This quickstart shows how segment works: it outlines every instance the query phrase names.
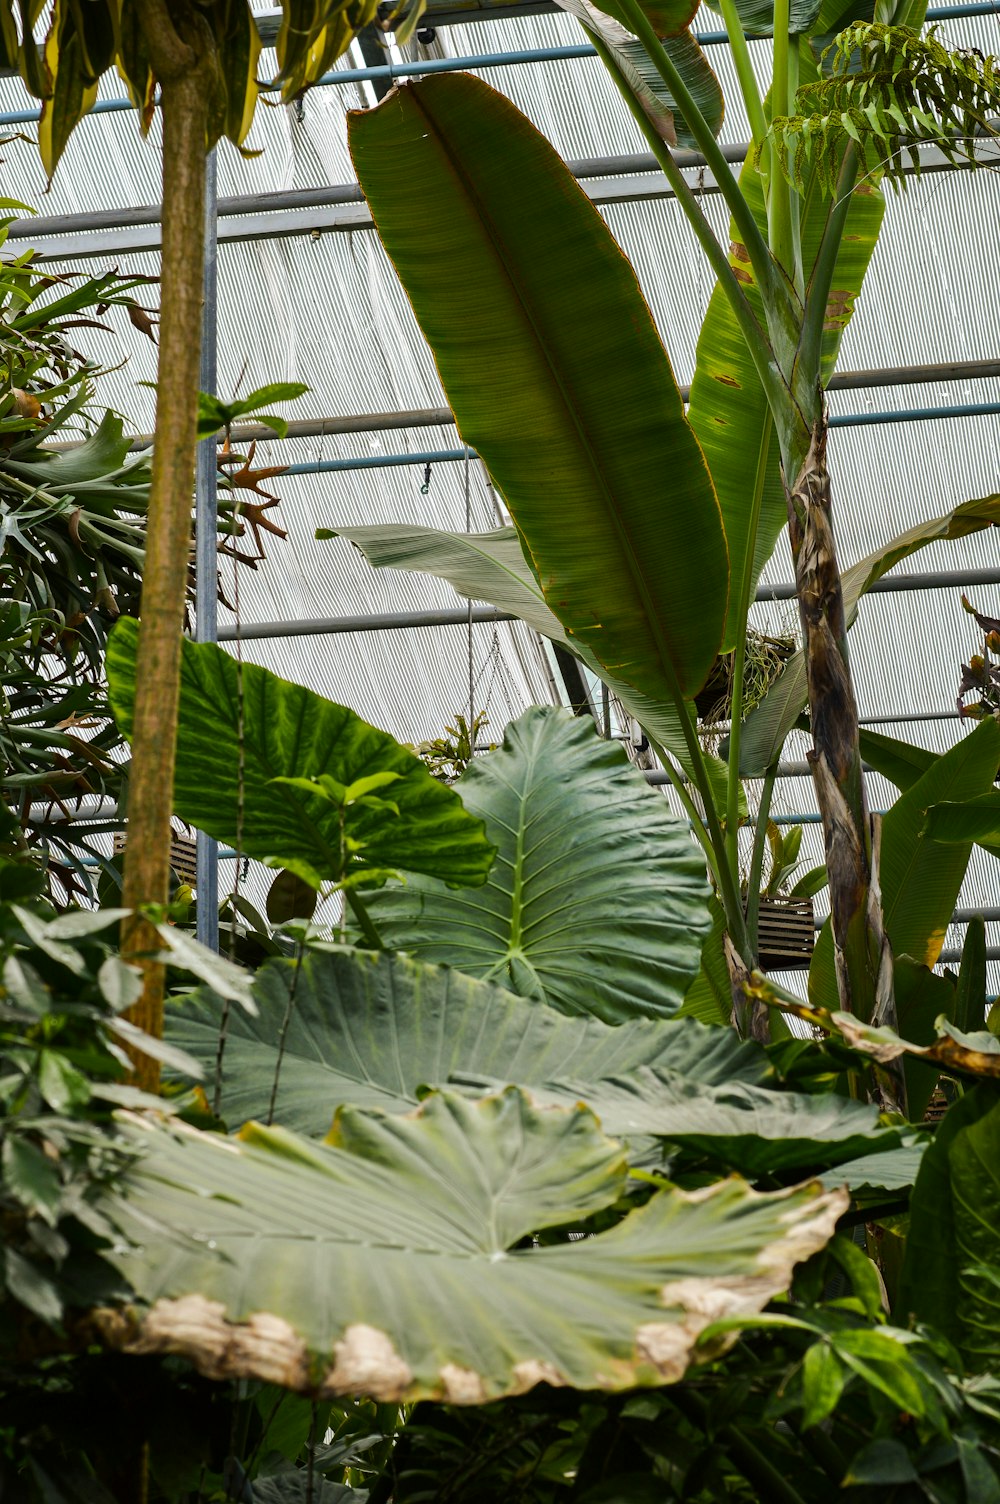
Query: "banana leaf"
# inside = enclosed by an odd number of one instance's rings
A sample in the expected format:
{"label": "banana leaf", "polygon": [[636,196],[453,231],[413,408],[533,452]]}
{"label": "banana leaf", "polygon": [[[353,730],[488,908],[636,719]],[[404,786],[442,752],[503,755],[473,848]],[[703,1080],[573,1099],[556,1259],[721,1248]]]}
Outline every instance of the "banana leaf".
{"label": "banana leaf", "polygon": [[473,77],[457,74],[424,79],[392,94],[379,108],[349,116],[349,138],[355,165],[379,232],[432,350],[462,437],[481,457],[517,524],[547,604],[563,625],[610,673],[656,702],[679,702],[700,690],[719,648],[728,594],[728,559],[719,508],[703,456],[684,415],[676,382],[633,272],[603,222],[552,147],[510,103]]}
{"label": "banana leaf", "polygon": [[[903,559],[935,540],[963,537],[1000,522],[1000,495],[995,494],[962,504],[949,513],[909,529],[843,572],[842,580],[845,614],[849,625],[853,624],[861,598],[872,585]],[[804,709],[808,699],[805,661],[801,650],[791,658],[763,701],[755,708],[744,724],[741,743],[740,772],[743,777],[759,777],[778,756],[786,738]]]}

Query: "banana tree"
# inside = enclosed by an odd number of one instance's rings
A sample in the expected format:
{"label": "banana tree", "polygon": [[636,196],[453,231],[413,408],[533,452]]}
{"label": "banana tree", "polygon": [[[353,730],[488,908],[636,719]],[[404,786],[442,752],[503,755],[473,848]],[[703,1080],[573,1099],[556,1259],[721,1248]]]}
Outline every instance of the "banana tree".
{"label": "banana tree", "polygon": [[[846,642],[848,617],[833,533],[823,394],[878,234],[883,204],[877,181],[904,182],[902,150],[933,140],[955,159],[995,110],[999,90],[992,60],[952,54],[918,33],[924,6],[904,0],[882,21],[837,1],[767,5],[720,0],[753,139],[738,181],[717,142],[719,90],[687,26],[691,11],[637,0],[563,0],[582,23],[654,155],[718,280],[701,335],[688,414],[630,266],[556,153],[510,103],[475,79],[458,75],[421,80],[349,120],[350,149],[378,229],[433,352],[462,437],[482,457],[513,518],[514,530],[470,539],[401,528],[347,532],[375,562],[431,571],[471,596],[499,601],[567,645],[611,687],[656,745],[706,854],[723,905],[736,1020],[745,1031],[764,1024],[747,1004],[742,982],[755,962],[753,892],[745,913],[737,860],[747,617],[760,572],[787,522],[794,560],[803,640],[802,659],[814,746],[810,758],[825,834],[836,983],[841,1009],[882,1022],[894,1022],[891,949],[883,931],[877,870],[878,834],[867,808]],[[693,703],[719,653],[733,654],[728,770],[702,750]],[[732,217],[729,250],[718,241],[672,152],[677,142],[698,146]],[[772,88],[762,99],[750,65],[746,27],[773,35]],[[932,534],[950,537],[997,520],[999,501],[993,496],[939,522]],[[916,529],[890,545],[860,579],[851,605],[877,574],[930,539]],[[767,809],[758,822],[752,872],[759,869]]]}
{"label": "banana tree", "polygon": [[[38,140],[43,163],[51,177],[74,128],[95,104],[100,78],[113,68],[121,75],[147,133],[159,104],[163,127],[161,304],[156,421],[141,611],[140,667],[131,770],[130,835],[124,881],[124,901],[130,910],[168,901],[169,843],[181,644],[189,563],[198,402],[203,258],[205,155],[224,136],[241,150],[251,125],[259,89],[257,74],[261,43],[251,4],[235,0],[52,0],[44,46],[36,44],[33,31],[45,8],[43,0],[2,0],[0,7],[0,67],[19,72],[29,91],[42,101]],[[315,0],[307,5],[284,0],[276,43],[278,72],[275,84],[287,102],[317,80],[376,15],[377,0]],[[163,968],[153,957],[157,950],[155,929],[135,913],[126,922],[126,950],[142,962],[146,986],[134,1010],[135,1021],[156,1037],[162,1033]],[[157,1069],[143,1056],[136,1064],[144,1085],[155,1086]],[[421,7],[412,6],[406,25],[415,26]]]}

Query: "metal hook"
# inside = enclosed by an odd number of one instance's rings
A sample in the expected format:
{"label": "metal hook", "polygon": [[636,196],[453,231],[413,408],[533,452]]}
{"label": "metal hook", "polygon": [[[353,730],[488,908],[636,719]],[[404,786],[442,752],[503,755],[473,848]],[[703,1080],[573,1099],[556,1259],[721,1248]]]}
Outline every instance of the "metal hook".
{"label": "metal hook", "polygon": [[428,462],[425,467],[424,474],[424,481],[420,488],[420,493],[426,495],[429,493],[432,469],[431,463]]}

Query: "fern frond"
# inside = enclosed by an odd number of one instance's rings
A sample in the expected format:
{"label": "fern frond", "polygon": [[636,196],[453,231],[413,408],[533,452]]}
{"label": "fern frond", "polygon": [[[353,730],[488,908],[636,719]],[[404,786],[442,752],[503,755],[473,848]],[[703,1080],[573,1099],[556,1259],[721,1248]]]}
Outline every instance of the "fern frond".
{"label": "fern frond", "polygon": [[800,191],[813,168],[824,190],[833,193],[845,152],[852,143],[857,153],[861,175],[888,178],[897,189],[904,182],[905,156],[919,173],[918,146],[935,145],[952,163],[976,164],[975,142],[996,135],[1000,104],[1000,66],[997,59],[972,49],[950,51],[938,40],[934,27],[923,36],[907,28],[858,21],[839,34],[823,55],[827,75],[797,90],[796,115],[773,120],[769,138],[776,148],[773,156],[792,185]]}

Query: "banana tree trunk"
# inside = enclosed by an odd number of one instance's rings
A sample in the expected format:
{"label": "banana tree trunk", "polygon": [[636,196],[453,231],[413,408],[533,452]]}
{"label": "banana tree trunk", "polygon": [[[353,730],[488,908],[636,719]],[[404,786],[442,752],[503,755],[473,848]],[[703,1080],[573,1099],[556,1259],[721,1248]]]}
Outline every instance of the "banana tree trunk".
{"label": "banana tree trunk", "polygon": [[[123,901],[130,910],[145,904],[165,905],[169,895],[169,851],[181,648],[190,558],[199,376],[203,251],[203,210],[208,112],[217,63],[210,31],[190,3],[140,0],[141,20],[152,67],[160,83],[163,132],[161,304],[155,438],[142,595]],[[150,1035],[162,1037],[164,968],[151,958],[158,948],[156,930],[137,916],[124,924],[123,953],[143,968],[143,993],[128,1016]],[[134,1080],[148,1090],[158,1090],[159,1066],[147,1056],[136,1057]]]}
{"label": "banana tree trunk", "polygon": [[813,747],[809,754],[823,826],[831,905],[831,921],[840,1007],[868,1022],[894,1023],[891,953],[883,926],[878,881],[873,861],[872,823],[867,804],[859,743],[857,709],[848,666],[845,613],[832,524],[830,479],[826,459],[826,419],[819,417],[796,454],[786,455],[783,471],[807,671]]}

